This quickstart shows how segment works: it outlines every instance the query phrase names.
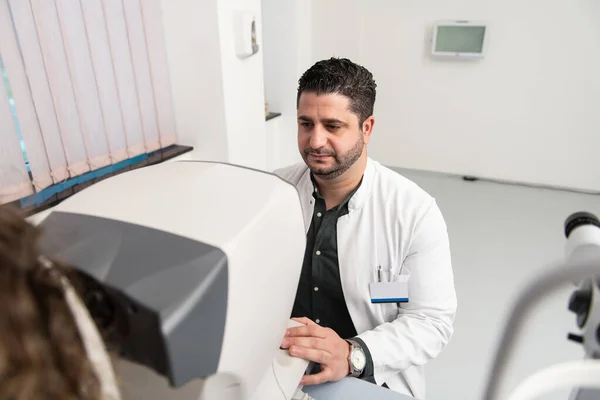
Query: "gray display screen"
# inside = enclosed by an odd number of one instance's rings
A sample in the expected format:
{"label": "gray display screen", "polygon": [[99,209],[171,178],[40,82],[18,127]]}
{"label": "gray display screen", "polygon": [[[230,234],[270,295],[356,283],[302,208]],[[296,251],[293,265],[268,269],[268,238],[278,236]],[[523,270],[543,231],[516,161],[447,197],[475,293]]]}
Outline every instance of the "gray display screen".
{"label": "gray display screen", "polygon": [[481,53],[483,49],[483,45],[485,33],[485,26],[439,26],[437,30],[436,45],[435,52],[441,52],[464,53]]}

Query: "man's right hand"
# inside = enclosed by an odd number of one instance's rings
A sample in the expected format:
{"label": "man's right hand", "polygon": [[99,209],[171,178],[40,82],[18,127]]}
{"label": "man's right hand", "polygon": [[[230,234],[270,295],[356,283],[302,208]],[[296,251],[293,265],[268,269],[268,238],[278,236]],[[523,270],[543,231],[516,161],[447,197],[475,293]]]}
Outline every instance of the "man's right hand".
{"label": "man's right hand", "polygon": [[305,375],[301,381],[301,385],[312,385],[319,384],[330,381],[338,381],[349,375],[350,369],[348,360],[350,352],[350,344],[345,340],[339,337],[336,332],[329,328],[322,327],[307,318],[293,318],[293,320],[302,323],[303,326],[288,329],[281,345],[282,349],[289,349],[290,355],[317,363],[321,365],[322,371],[313,375]]}

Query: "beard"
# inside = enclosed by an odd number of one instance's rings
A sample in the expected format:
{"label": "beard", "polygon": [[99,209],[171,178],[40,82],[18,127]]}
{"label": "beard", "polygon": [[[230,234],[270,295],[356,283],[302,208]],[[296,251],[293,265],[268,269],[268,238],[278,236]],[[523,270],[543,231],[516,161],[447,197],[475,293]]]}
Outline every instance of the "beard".
{"label": "beard", "polygon": [[[332,150],[317,150],[309,147],[305,148],[302,155],[305,162],[313,174],[327,180],[337,178],[347,171],[361,157],[364,147],[364,140],[362,132],[353,147],[343,154],[337,154]],[[322,166],[315,162],[311,163],[307,160],[310,154],[319,155],[325,155],[332,156],[334,161],[332,165]]]}

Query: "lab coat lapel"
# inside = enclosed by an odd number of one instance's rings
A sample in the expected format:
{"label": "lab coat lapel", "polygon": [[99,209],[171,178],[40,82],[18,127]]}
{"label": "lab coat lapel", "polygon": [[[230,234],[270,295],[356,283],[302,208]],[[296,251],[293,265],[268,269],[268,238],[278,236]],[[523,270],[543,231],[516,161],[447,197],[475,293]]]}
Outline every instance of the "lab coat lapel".
{"label": "lab coat lapel", "polygon": [[377,253],[374,224],[376,218],[373,214],[375,210],[368,206],[376,177],[376,169],[373,161],[369,159],[364,173],[361,185],[349,202],[349,213],[338,219],[337,226],[338,254],[341,282],[348,310],[358,333],[363,332],[380,323],[370,302],[369,283],[373,281],[376,274],[376,263]]}
{"label": "lab coat lapel", "polygon": [[347,308],[358,333],[364,332],[378,323],[371,307],[369,293],[369,284],[374,278],[375,270],[370,256],[373,252],[369,238],[360,233],[370,231],[369,226],[362,226],[367,222],[362,220],[361,215],[366,211],[363,209],[355,209],[339,219],[337,224],[338,232],[338,254],[341,283]]}
{"label": "lab coat lapel", "polygon": [[297,188],[304,213],[305,230],[305,234],[307,234],[310,227],[311,222],[314,209],[314,201],[313,194],[314,188],[312,182],[310,178],[310,172],[307,167],[305,171],[302,175],[298,183]]}

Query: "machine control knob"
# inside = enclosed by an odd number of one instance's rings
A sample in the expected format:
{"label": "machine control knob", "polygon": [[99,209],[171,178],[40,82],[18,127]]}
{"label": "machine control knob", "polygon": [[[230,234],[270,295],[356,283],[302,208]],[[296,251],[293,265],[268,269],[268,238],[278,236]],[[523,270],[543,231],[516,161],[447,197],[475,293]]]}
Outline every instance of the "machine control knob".
{"label": "machine control knob", "polygon": [[569,333],[568,335],[568,339],[580,344],[584,343],[583,342],[583,336],[574,334],[573,333]]}
{"label": "machine control knob", "polygon": [[585,325],[589,313],[591,302],[592,293],[591,289],[578,289],[570,296],[568,309],[573,312],[577,315],[577,325],[581,328]]}

